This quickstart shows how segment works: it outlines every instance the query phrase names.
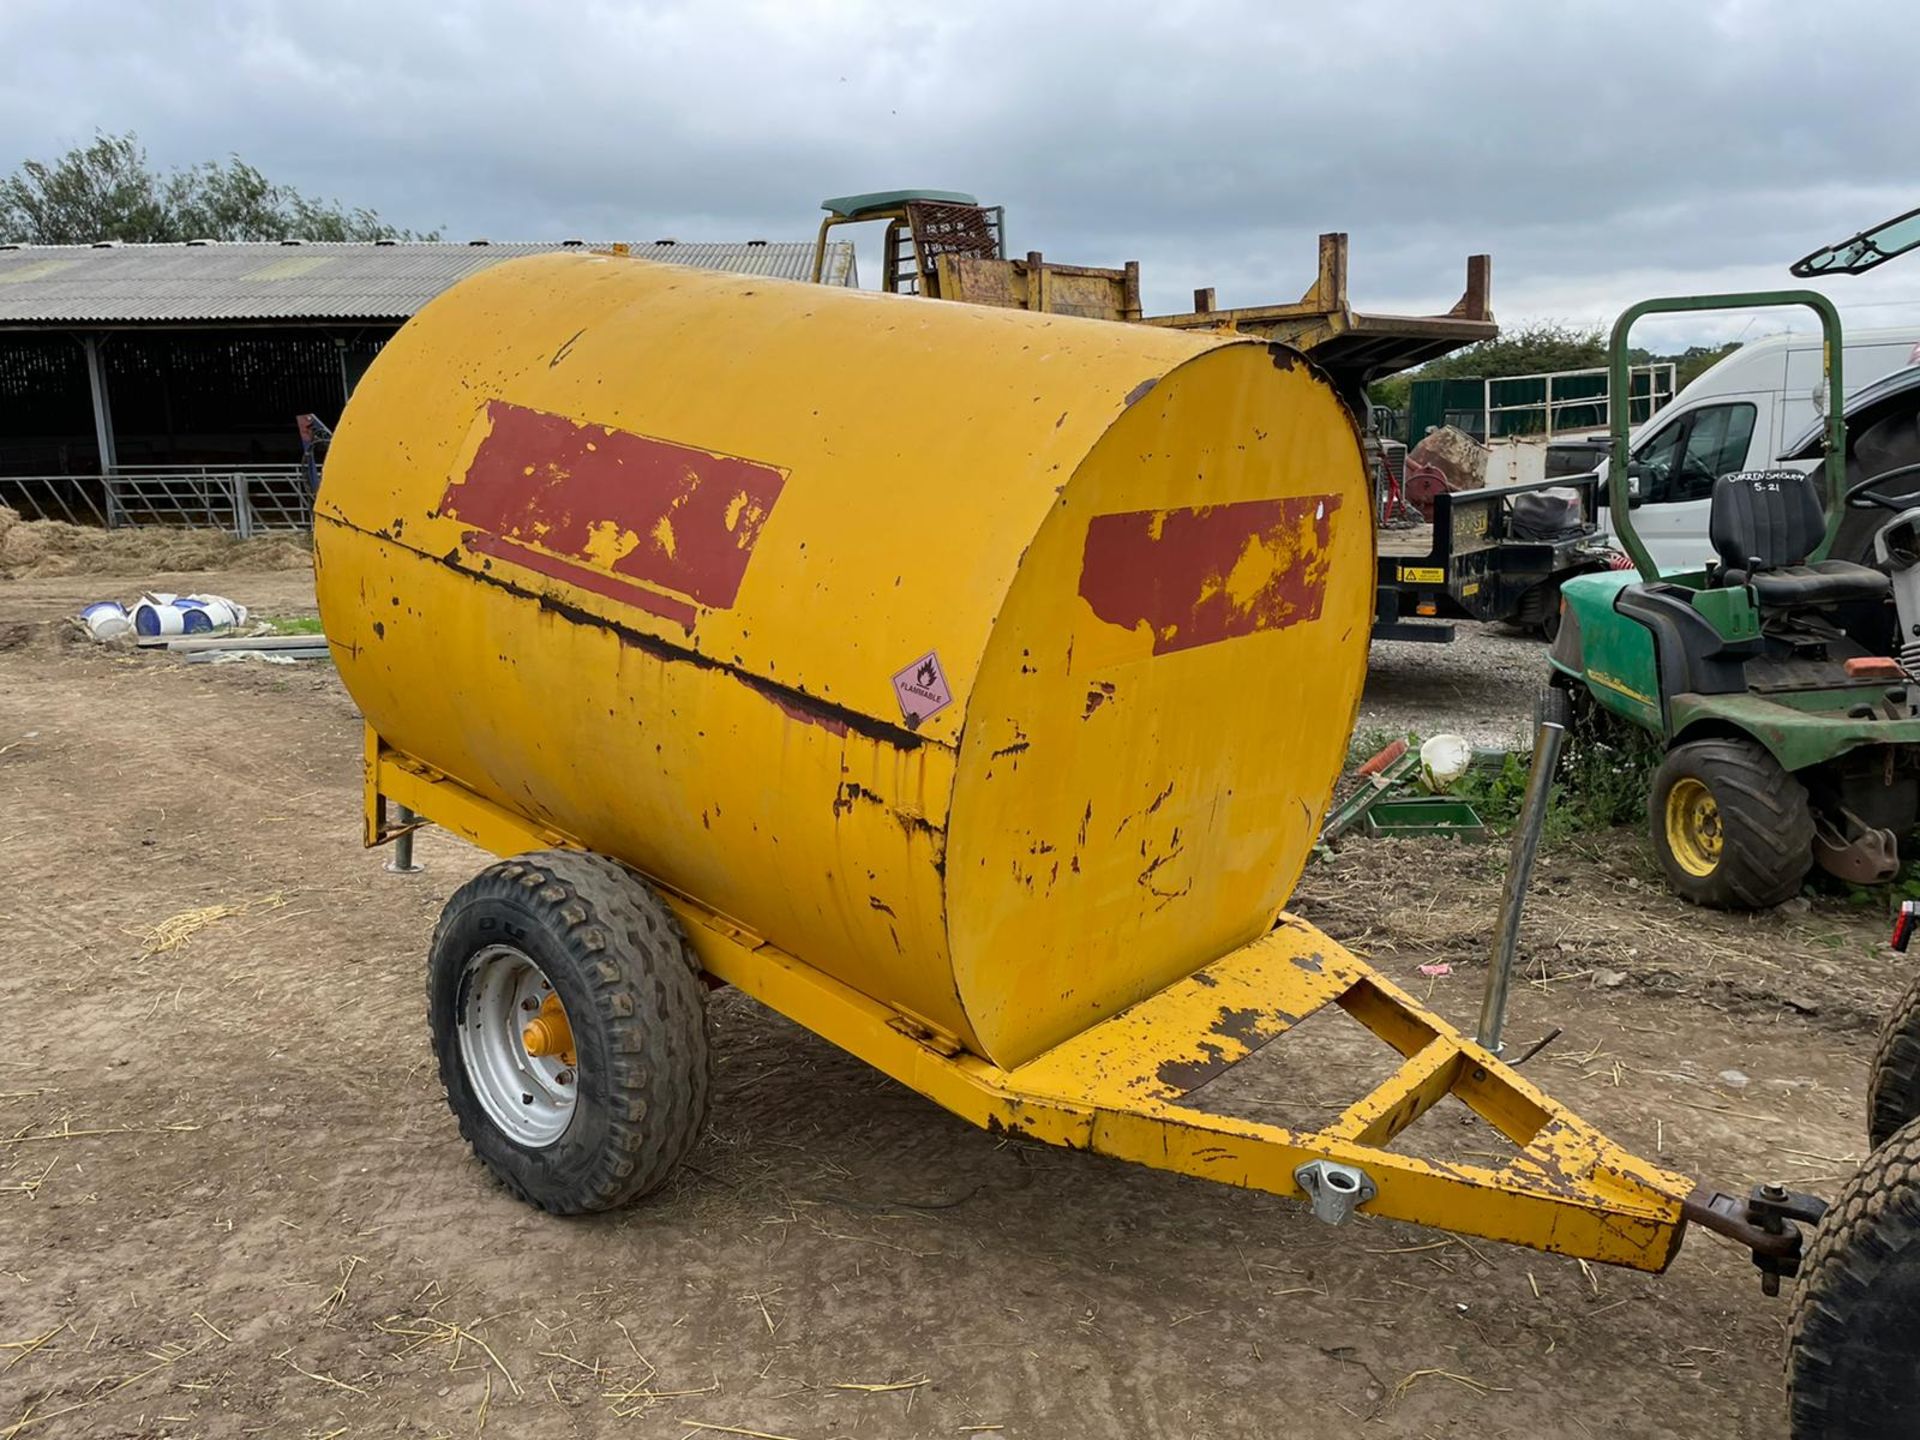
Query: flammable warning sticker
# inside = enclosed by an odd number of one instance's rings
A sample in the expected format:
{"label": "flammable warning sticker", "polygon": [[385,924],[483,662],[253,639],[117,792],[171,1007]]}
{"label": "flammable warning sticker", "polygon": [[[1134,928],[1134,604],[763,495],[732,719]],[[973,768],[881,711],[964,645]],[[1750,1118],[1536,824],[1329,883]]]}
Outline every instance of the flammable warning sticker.
{"label": "flammable warning sticker", "polygon": [[930,652],[893,675],[892,681],[906,724],[912,729],[953,703],[950,687],[935,653]]}

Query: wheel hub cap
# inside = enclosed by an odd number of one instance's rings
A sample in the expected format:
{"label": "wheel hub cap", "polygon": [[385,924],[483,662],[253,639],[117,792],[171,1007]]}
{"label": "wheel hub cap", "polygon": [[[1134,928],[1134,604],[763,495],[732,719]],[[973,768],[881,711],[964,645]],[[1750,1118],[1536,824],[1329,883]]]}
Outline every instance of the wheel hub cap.
{"label": "wheel hub cap", "polygon": [[1668,848],[1682,868],[1692,875],[1704,877],[1712,874],[1720,862],[1723,840],[1721,817],[1711,791],[1704,782],[1692,777],[1677,780],[1668,793],[1665,810],[1665,826]]}
{"label": "wheel hub cap", "polygon": [[522,1033],[523,1044],[529,1056],[541,1058],[559,1057],[566,1066],[575,1065],[574,1042],[564,1009],[557,994],[547,993],[535,1018]]}
{"label": "wheel hub cap", "polygon": [[478,952],[469,960],[461,981],[457,1047],[473,1094],[492,1123],[513,1141],[529,1148],[544,1148],[558,1141],[571,1123],[577,1099],[575,1042],[564,1006],[546,974],[527,954],[511,946],[493,945]]}

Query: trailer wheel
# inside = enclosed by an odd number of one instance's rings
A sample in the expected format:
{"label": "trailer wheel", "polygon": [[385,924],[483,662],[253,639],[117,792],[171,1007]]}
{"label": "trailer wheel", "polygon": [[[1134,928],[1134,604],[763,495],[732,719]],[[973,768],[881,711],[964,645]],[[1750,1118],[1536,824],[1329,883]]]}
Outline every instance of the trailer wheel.
{"label": "trailer wheel", "polygon": [[1896,1005],[1883,1028],[1871,1068],[1869,1099],[1869,1139],[1875,1149],[1920,1115],[1920,979],[1915,980]]}
{"label": "trailer wheel", "polygon": [[1560,597],[1560,581],[1548,580],[1534,585],[1521,595],[1513,617],[1516,624],[1533,631],[1550,645],[1557,637],[1561,620]]}
{"label": "trailer wheel", "polygon": [[1654,774],[1648,805],[1653,844],[1672,889],[1683,898],[1704,906],[1725,909],[1765,909],[1796,895],[1812,865],[1813,818],[1806,788],[1756,742],[1736,739],[1708,739],[1677,745],[1667,754]]}
{"label": "trailer wheel", "polygon": [[1920,1122],[1912,1123],[1892,1136],[1845,1185],[1812,1236],[1793,1295],[1786,1362],[1791,1433],[1796,1440],[1903,1440],[1920,1432],[1920,1348],[1913,1344],[1913,1317],[1920,1308]]}
{"label": "trailer wheel", "polygon": [[657,1188],[697,1142],[708,1105],[709,1061],[702,989],[696,964],[675,918],[640,878],[611,860],[584,852],[538,852],[491,865],[455,892],[442,912],[432,943],[428,980],[429,1022],[443,1086],[463,1137],[509,1192],[554,1214],[573,1214],[613,1208]]}

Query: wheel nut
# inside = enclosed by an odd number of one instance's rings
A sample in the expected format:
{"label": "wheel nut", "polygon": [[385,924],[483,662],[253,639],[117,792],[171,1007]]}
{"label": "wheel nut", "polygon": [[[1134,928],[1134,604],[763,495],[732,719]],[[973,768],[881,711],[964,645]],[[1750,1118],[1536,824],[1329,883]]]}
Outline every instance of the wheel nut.
{"label": "wheel nut", "polygon": [[530,997],[521,1001],[520,1008],[524,1011],[532,1012],[537,1011],[540,1007],[540,1002]]}
{"label": "wheel nut", "polygon": [[574,1080],[574,1075],[572,1071],[564,1069],[556,1074],[555,1079],[558,1084],[565,1085],[571,1085]]}

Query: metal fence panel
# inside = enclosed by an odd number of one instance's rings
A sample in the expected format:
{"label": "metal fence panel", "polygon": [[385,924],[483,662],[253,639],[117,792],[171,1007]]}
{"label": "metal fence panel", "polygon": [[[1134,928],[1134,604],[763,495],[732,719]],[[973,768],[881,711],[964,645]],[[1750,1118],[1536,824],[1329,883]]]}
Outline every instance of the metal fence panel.
{"label": "metal fence panel", "polygon": [[219,530],[244,538],[263,532],[311,531],[315,488],[301,465],[239,466],[119,466],[104,476],[0,476],[0,503],[18,511],[26,519],[48,519],[113,528],[145,526]]}
{"label": "metal fence panel", "polygon": [[101,526],[105,524],[102,496],[102,483],[97,477],[73,476],[0,476],[0,505],[12,509],[27,520],[50,519],[77,525]]}

